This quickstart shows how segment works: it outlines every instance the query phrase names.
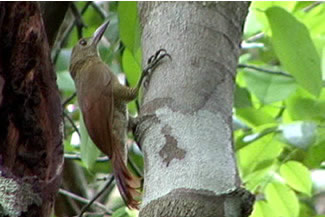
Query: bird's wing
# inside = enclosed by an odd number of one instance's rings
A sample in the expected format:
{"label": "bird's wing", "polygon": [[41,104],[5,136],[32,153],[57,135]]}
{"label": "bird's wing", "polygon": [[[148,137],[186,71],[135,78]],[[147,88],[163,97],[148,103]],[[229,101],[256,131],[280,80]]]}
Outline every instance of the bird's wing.
{"label": "bird's wing", "polygon": [[[113,75],[105,64],[94,64],[88,68],[83,73],[82,79],[87,79],[82,82],[81,81],[79,101],[86,127],[91,138],[97,147],[105,154],[111,158],[115,177],[118,188],[125,203],[131,208],[138,208],[138,202],[134,198],[140,195],[135,189],[140,187],[140,180],[133,176],[128,170],[125,162],[122,157],[124,154],[121,150],[123,145],[117,136],[113,135],[112,128],[114,108],[114,102],[112,86]],[[86,87],[81,87],[82,83],[86,85]]]}
{"label": "bird's wing", "polygon": [[102,152],[112,158],[112,149],[113,141],[112,128],[114,107],[114,103],[113,92],[111,83],[113,78],[111,73],[108,68],[104,63],[99,63],[97,64],[93,64],[83,69],[81,79],[83,79],[79,84],[80,96],[78,96],[80,109],[81,108],[85,124],[89,135],[95,144]]}

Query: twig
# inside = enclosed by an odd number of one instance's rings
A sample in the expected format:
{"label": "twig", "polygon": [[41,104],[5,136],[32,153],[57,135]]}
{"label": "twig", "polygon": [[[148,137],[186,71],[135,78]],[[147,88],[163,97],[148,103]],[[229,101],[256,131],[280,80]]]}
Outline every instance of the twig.
{"label": "twig", "polygon": [[62,105],[63,109],[75,96],[76,98],[76,92],[74,92],[71,96],[64,101]]}
{"label": "twig", "polygon": [[105,10],[104,10],[98,5],[94,2],[91,2],[91,4],[92,6],[101,17],[102,19],[106,19],[108,16],[108,15]]}
{"label": "twig", "polygon": [[261,33],[258,33],[252,36],[245,40],[247,43],[252,42],[253,42],[264,37],[265,35],[265,33],[263,32],[259,32]]}
{"label": "twig", "polygon": [[83,37],[82,30],[86,26],[83,21],[82,17],[78,9],[74,3],[70,4],[71,10],[75,18],[76,25],[78,34],[78,38],[82,38]]}
{"label": "twig", "polygon": [[314,2],[306,7],[306,8],[303,9],[304,12],[308,12],[319,5],[323,3],[322,1],[318,1]]}
{"label": "twig", "polygon": [[[71,198],[75,200],[85,204],[89,204],[91,201],[85,198],[79,196],[73,193],[63,189],[59,189],[59,193],[66,196]],[[98,202],[92,202],[94,205],[95,206],[105,211],[106,214],[111,215],[112,213],[112,211],[107,209],[106,206]]]}
{"label": "twig", "polygon": [[[71,31],[72,33],[73,28],[76,24],[77,21],[75,19],[74,22],[71,23],[68,27],[66,31],[65,31],[61,41],[60,40],[58,48],[54,56],[54,64],[56,64],[58,57],[60,53],[61,49],[63,46],[63,45],[66,41],[70,35]],[[83,8],[82,9],[80,13],[82,16],[85,13],[91,3],[92,2],[87,2]]]}
{"label": "twig", "polygon": [[[80,154],[73,154],[65,153],[64,156],[65,159],[77,160],[81,160],[81,158]],[[108,162],[110,159],[106,156],[102,156],[104,157],[98,157],[96,160],[96,162]]]}
{"label": "twig", "polygon": [[78,133],[80,139],[81,137],[81,135],[77,127],[74,123],[73,121],[65,111],[64,110],[63,114],[65,118],[67,118],[70,123],[75,131]]}
{"label": "twig", "polygon": [[113,174],[110,179],[105,185],[95,196],[92,200],[91,200],[82,208],[78,217],[82,217],[82,216],[87,209],[94,203],[96,204],[95,200],[101,196],[105,191],[105,190],[109,188],[109,187],[112,183],[114,179],[114,178]]}
{"label": "twig", "polygon": [[244,64],[239,64],[238,63],[237,68],[247,68],[252,69],[254,70],[263,72],[276,75],[279,75],[287,77],[294,78],[291,75],[281,71],[275,71],[267,69],[261,68],[256,66]]}

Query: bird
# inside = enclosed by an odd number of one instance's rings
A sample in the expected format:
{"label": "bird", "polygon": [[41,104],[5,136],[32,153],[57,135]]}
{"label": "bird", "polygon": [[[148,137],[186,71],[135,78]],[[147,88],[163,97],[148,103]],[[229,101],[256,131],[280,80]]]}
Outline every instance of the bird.
{"label": "bird", "polygon": [[143,71],[136,87],[128,87],[121,84],[115,74],[110,70],[109,66],[102,61],[98,51],[98,44],[109,24],[109,20],[100,26],[94,33],[92,37],[85,38],[81,38],[72,50],[69,71],[75,83],[78,102],[88,134],[96,146],[106,155],[111,159],[115,180],[120,193],[125,203],[129,208],[138,209],[140,204],[135,198],[140,195],[137,190],[141,185],[140,179],[131,174],[127,167],[127,150],[126,143],[128,123],[127,103],[136,99],[143,80],[150,75],[163,58],[167,56],[171,59],[171,56],[163,49],[158,50],[154,55],[149,58],[148,65]]}

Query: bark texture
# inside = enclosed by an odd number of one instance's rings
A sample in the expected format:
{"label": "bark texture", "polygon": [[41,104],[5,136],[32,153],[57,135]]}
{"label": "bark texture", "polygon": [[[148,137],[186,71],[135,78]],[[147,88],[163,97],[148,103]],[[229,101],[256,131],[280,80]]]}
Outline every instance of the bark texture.
{"label": "bark texture", "polygon": [[38,3],[34,2],[0,2],[0,9],[0,121],[0,216],[38,216],[42,217],[50,216],[54,202],[55,197],[59,187],[63,162],[62,131],[62,114],[59,94],[56,82],[56,78],[50,58],[50,50]]}
{"label": "bark texture", "polygon": [[249,2],[140,2],[138,6],[142,29],[143,61],[160,48],[165,48],[172,57],[172,62],[167,58],[156,70],[152,76],[148,89],[144,96],[141,112],[141,122],[137,128],[136,133],[143,148],[145,159],[144,192],[142,208],[140,212],[140,217],[151,216],[177,217],[188,216],[208,217],[235,216],[248,216],[252,205],[253,196],[240,187],[241,183],[237,171],[232,140],[232,122],[233,92],[236,69],[240,48],[243,26],[248,10]]}

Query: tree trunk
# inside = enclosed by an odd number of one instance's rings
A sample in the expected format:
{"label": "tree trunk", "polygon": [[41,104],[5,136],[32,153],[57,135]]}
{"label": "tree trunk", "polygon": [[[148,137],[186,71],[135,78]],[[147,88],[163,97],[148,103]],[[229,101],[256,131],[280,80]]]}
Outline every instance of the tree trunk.
{"label": "tree trunk", "polygon": [[172,62],[167,58],[155,71],[151,78],[148,89],[144,96],[141,112],[142,121],[137,127],[136,133],[144,152],[145,162],[144,193],[142,207],[140,213],[140,217],[169,217],[196,216],[200,217],[243,216],[248,216],[254,199],[251,194],[240,188],[241,183],[237,171],[232,138],[232,123],[233,91],[237,64],[244,21],[248,11],[249,3],[245,2],[175,2],[142,2],[138,4],[142,30],[143,61],[160,48],[165,48],[172,57]]}
{"label": "tree trunk", "polygon": [[50,58],[50,51],[38,3],[32,2],[6,2],[0,4],[0,121],[0,216],[38,216],[42,217],[50,216],[57,191],[59,187],[63,162],[62,132],[62,113],[59,94],[56,82],[56,78]]}

